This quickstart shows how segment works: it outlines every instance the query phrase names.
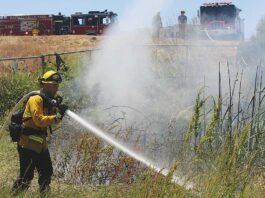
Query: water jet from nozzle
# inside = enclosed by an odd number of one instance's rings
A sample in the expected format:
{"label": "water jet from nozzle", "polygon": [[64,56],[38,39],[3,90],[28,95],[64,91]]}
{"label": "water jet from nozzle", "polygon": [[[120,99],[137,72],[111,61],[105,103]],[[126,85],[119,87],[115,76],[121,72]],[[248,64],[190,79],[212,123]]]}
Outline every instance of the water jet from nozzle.
{"label": "water jet from nozzle", "polygon": [[[110,144],[116,148],[122,151],[131,157],[138,161],[142,163],[153,170],[162,174],[166,177],[169,173],[169,170],[158,166],[155,162],[153,162],[140,154],[137,153],[127,147],[109,135],[92,124],[88,122],[79,116],[75,113],[67,109],[66,113],[67,115],[80,124],[91,132],[98,137],[103,140]],[[173,182],[188,189],[192,189],[193,188],[193,184],[185,182],[185,180],[176,176],[173,176],[172,181]]]}

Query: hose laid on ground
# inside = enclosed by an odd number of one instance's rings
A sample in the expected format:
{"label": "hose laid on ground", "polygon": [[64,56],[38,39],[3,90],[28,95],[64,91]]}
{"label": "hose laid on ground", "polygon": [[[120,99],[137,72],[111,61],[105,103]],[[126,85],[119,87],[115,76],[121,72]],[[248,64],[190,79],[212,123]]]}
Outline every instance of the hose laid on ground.
{"label": "hose laid on ground", "polygon": [[210,35],[207,29],[205,27],[204,31],[209,40],[211,40],[213,43],[215,41]]}

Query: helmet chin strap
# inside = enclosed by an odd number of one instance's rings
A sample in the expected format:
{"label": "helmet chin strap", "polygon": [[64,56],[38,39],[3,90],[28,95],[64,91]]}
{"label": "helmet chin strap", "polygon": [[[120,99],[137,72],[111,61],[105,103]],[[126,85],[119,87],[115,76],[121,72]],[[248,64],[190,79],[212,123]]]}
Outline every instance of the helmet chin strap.
{"label": "helmet chin strap", "polygon": [[50,92],[49,94],[49,90],[42,87],[41,89],[41,93],[45,94],[48,98],[54,98],[54,94],[53,96]]}

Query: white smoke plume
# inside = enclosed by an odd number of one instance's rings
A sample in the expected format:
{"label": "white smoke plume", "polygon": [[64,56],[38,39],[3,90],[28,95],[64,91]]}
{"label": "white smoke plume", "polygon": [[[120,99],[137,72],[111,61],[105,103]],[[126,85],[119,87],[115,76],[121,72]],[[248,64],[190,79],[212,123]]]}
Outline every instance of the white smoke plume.
{"label": "white smoke plume", "polygon": [[131,106],[140,110],[147,103],[149,102],[145,92],[151,85],[153,80],[151,70],[152,62],[151,51],[146,47],[141,46],[150,43],[150,33],[146,30],[139,31],[139,28],[146,26],[148,21],[151,23],[152,18],[161,8],[168,1],[156,0],[154,1],[137,1],[134,6],[131,7],[126,18],[119,21],[118,27],[116,26],[110,30],[100,46],[103,50],[97,53],[93,58],[93,64],[88,67],[87,85],[90,89],[96,85],[100,87],[99,103],[105,107],[108,107],[114,105],[120,105]]}
{"label": "white smoke plume", "polygon": [[[183,44],[196,45],[198,47],[185,47],[174,49],[161,50],[160,48],[155,49],[145,46],[152,43],[151,34],[148,28],[142,28],[151,24],[152,17],[166,5],[169,1],[157,0],[139,1],[129,8],[127,17],[119,20],[119,26],[114,26],[104,38],[100,46],[101,49],[92,55],[92,64],[87,65],[87,70],[84,72],[81,84],[85,85],[87,94],[92,95],[96,95],[96,108],[83,109],[83,115],[89,120],[95,123],[103,125],[106,130],[116,124],[121,125],[117,130],[125,133],[131,127],[132,133],[131,138],[135,139],[138,134],[145,145],[148,141],[155,142],[160,141],[162,146],[166,147],[164,156],[175,159],[169,154],[177,152],[167,152],[167,150],[173,149],[170,144],[165,145],[165,141],[172,141],[172,145],[181,146],[181,134],[184,130],[188,120],[198,92],[201,88],[205,88],[208,95],[212,95],[216,96],[218,93],[218,69],[219,61],[221,64],[222,82],[226,85],[222,86],[224,96],[228,93],[229,87],[228,88],[227,61],[229,64],[231,81],[235,80],[236,72],[241,72],[241,68],[235,67],[237,50],[234,46],[233,42],[224,44],[233,46],[224,48],[216,47],[208,48],[207,46],[210,42],[190,41]],[[214,42],[210,45],[218,45],[218,42]],[[159,58],[163,62],[156,63]],[[161,151],[159,156],[164,155]]]}

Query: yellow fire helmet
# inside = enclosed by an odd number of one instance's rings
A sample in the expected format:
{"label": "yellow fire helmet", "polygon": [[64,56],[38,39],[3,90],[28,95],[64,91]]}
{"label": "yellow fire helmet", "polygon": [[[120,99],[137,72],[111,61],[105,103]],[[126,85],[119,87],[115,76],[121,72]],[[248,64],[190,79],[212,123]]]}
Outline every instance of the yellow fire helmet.
{"label": "yellow fire helmet", "polygon": [[52,70],[48,71],[45,73],[44,74],[40,79],[39,77],[39,82],[42,83],[44,83],[57,84],[62,82],[62,78],[60,73],[59,75],[59,73]]}

